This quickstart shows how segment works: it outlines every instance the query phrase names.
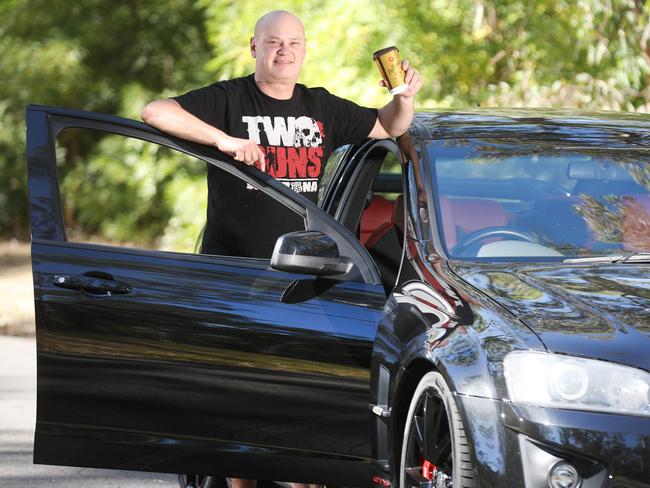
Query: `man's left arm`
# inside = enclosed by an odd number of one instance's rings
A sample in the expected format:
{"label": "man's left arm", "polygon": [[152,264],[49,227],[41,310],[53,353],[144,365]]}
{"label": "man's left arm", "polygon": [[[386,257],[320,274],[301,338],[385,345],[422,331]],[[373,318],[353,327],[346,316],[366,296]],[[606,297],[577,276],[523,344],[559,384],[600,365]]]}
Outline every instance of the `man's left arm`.
{"label": "man's left arm", "polygon": [[[404,60],[401,65],[405,72],[405,82],[409,87],[402,93],[394,96],[390,103],[379,109],[377,119],[368,137],[376,139],[384,139],[392,137],[397,137],[403,134],[410,127],[414,114],[414,96],[418,92],[422,85],[422,80],[418,71],[409,65],[408,61]],[[381,85],[386,86],[385,82],[382,80]]]}

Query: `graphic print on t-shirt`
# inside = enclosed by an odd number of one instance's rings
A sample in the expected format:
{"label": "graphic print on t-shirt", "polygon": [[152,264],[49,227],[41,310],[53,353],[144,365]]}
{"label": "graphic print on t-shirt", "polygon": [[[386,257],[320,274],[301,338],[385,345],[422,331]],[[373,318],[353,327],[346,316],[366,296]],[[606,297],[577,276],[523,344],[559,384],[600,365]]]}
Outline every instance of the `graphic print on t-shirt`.
{"label": "graphic print on t-shirt", "polygon": [[266,158],[266,172],[293,190],[299,193],[308,192],[316,192],[318,188],[318,181],[321,174],[325,132],[323,123],[312,118],[304,116],[296,117],[242,116],[242,121],[246,126],[249,138],[257,143],[264,153]]}

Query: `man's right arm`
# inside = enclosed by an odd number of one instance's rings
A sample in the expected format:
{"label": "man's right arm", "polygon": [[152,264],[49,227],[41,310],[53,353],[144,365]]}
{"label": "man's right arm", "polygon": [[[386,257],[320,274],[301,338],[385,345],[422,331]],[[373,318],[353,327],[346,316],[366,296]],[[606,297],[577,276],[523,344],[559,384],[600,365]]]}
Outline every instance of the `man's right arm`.
{"label": "man's right arm", "polygon": [[170,99],[159,99],[148,104],[141,110],[141,117],[144,122],[162,131],[177,137],[202,144],[216,147],[223,152],[249,165],[255,164],[258,160],[264,171],[264,154],[254,141],[232,137],[215,127],[201,120],[182,108],[176,100]]}

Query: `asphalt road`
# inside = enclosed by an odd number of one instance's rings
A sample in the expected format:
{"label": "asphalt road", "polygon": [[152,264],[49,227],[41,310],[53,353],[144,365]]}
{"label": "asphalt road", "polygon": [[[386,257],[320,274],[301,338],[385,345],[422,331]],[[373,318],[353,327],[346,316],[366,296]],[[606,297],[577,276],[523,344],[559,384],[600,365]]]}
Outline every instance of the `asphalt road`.
{"label": "asphalt road", "polygon": [[26,487],[31,488],[59,487],[72,488],[148,488],[152,487],[163,488],[179,487],[175,477],[168,474],[152,474],[118,471],[38,465],[32,464],[33,441],[35,420],[36,380],[35,347],[35,339],[0,336],[0,488]]}

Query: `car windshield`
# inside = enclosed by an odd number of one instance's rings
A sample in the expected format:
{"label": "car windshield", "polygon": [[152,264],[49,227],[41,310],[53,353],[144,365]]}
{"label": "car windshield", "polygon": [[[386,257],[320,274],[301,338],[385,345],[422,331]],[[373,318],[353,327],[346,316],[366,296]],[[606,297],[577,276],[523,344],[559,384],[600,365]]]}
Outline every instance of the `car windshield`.
{"label": "car windshield", "polygon": [[453,258],[495,261],[562,260],[572,258],[650,251],[650,154],[649,150],[612,148],[580,144],[571,146],[556,144],[551,141],[520,141],[456,139],[430,142],[428,152],[432,168],[432,182],[438,227],[447,255]]}

